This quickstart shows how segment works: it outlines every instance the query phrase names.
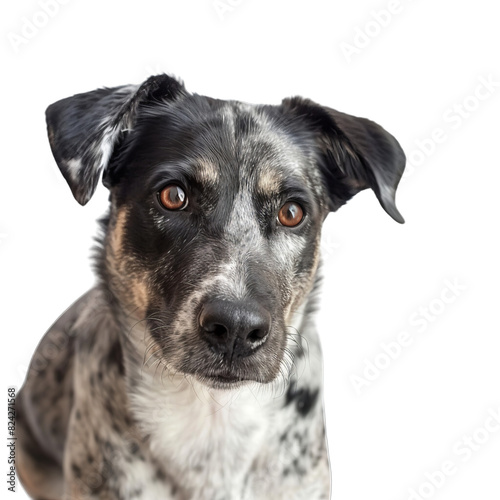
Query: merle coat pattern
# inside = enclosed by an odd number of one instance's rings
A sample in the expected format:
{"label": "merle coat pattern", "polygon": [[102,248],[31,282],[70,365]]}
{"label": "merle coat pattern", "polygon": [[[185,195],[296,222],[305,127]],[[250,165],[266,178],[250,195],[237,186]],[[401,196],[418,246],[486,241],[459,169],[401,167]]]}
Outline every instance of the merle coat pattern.
{"label": "merle coat pattern", "polygon": [[[376,123],[332,110],[300,97],[284,99],[280,105],[254,105],[214,99],[187,92],[183,84],[166,74],[149,78],[143,85],[102,89],[61,100],[47,109],[48,134],[54,157],[75,198],[83,205],[91,198],[101,176],[110,193],[110,210],[103,220],[96,255],[97,285],[67,310],[43,338],[34,355],[26,381],[17,399],[19,451],[17,470],[24,487],[35,499],[175,499],[184,500],[329,499],[330,475],[323,414],[321,353],[313,316],[319,276],[321,226],[324,219],[362,189],[371,188],[387,213],[399,222],[404,222],[393,201],[406,159],[397,141]],[[287,227],[277,215],[288,202],[303,215],[298,223]],[[169,210],[161,200],[167,186],[174,186],[182,207]]]}

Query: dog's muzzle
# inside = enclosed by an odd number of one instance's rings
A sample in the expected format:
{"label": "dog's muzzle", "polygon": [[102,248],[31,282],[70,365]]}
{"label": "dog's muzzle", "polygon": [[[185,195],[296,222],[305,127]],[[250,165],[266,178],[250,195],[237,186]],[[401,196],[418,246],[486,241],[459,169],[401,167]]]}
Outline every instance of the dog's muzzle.
{"label": "dog's muzzle", "polygon": [[199,317],[200,335],[208,343],[211,350],[217,354],[223,354],[226,362],[230,365],[234,359],[250,356],[266,342],[271,325],[271,315],[265,308],[253,301],[238,302],[215,300],[204,304]]}

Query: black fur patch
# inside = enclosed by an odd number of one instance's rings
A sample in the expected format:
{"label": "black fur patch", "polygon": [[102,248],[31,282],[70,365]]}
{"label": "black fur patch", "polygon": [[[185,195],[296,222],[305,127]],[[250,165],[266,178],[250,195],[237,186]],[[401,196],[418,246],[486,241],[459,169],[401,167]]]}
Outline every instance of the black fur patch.
{"label": "black fur patch", "polygon": [[314,390],[304,387],[298,389],[296,383],[291,383],[286,394],[285,406],[294,403],[298,413],[304,417],[308,415],[317,403],[319,392],[318,388]]}
{"label": "black fur patch", "polygon": [[107,356],[104,361],[107,366],[115,366],[118,370],[119,373],[122,377],[125,373],[125,368],[122,349],[120,342],[117,339],[111,346]]}

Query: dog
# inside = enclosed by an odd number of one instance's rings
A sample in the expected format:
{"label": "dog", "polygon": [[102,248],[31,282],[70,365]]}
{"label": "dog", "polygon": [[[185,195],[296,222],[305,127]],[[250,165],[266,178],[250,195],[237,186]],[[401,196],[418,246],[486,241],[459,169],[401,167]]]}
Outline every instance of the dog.
{"label": "dog", "polygon": [[371,188],[387,213],[398,222],[404,222],[395,204],[395,192],[405,166],[405,155],[395,138],[374,122],[339,112],[301,97],[286,98],[278,105],[255,105],[215,99],[188,92],[181,81],[165,74],[151,77],[142,84],[105,88],[63,99],[48,107],[46,115],[52,153],[77,202],[86,205],[101,179],[110,192],[110,211],[100,222],[101,231],[95,253],[97,285],[72,305],[47,332],[33,356],[26,380],[16,400],[18,450],[17,473],[28,494],[36,499],[316,500],[329,498],[331,481],[323,409],[322,356],[314,322],[320,279],[320,239],[323,220],[361,190]]}

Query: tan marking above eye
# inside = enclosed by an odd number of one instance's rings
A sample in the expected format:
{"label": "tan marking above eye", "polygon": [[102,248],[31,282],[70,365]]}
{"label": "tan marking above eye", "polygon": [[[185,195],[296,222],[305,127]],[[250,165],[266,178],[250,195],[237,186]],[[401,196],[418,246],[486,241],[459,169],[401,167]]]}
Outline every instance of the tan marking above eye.
{"label": "tan marking above eye", "polygon": [[294,202],[286,202],[281,208],[278,214],[278,219],[280,223],[284,226],[289,227],[295,227],[303,220],[304,214],[302,207],[298,203]]}
{"label": "tan marking above eye", "polygon": [[187,205],[188,200],[185,192],[179,185],[175,184],[169,184],[162,189],[159,196],[160,201],[165,208],[169,210],[179,210],[183,208]]}
{"label": "tan marking above eye", "polygon": [[280,173],[274,170],[270,169],[264,169],[260,174],[257,183],[257,189],[264,194],[270,196],[275,196],[279,194],[281,189],[282,181],[282,177]]}

